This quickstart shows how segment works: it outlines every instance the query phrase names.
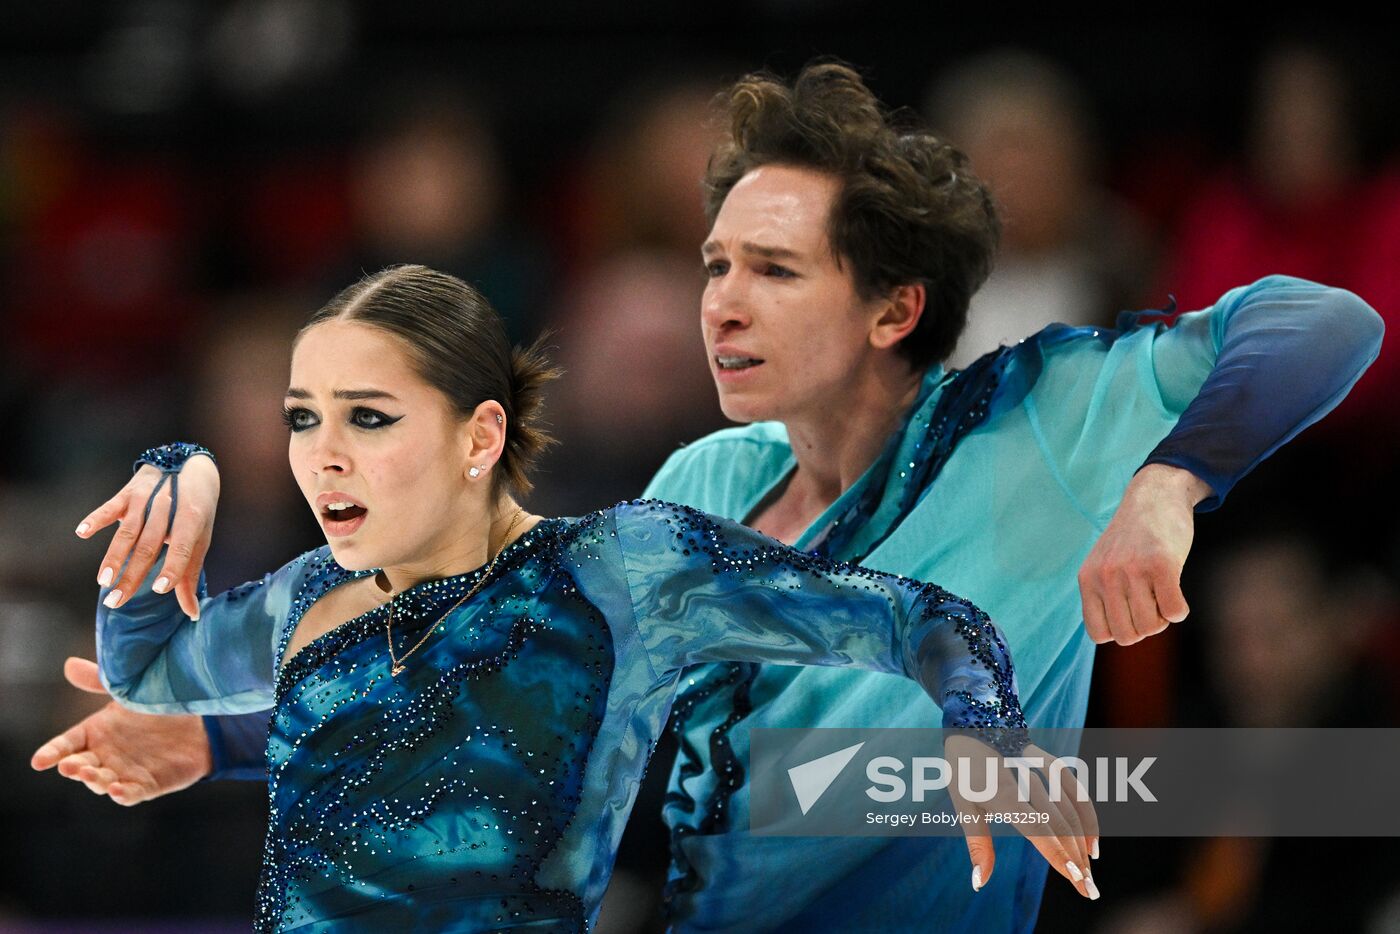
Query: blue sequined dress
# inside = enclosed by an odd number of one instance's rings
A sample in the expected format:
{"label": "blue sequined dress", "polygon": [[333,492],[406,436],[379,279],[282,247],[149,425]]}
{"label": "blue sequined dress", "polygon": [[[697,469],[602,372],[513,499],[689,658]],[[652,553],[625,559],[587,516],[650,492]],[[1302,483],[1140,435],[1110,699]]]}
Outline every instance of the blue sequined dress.
{"label": "blue sequined dress", "polygon": [[581,518],[546,519],[505,548],[477,595],[449,611],[484,570],[415,586],[397,599],[394,632],[398,655],[437,627],[396,678],[389,672],[384,605],[344,623],[307,644],[282,666],[289,637],[308,608],[335,587],[374,572],[346,571],[323,546],[262,579],[201,600],[201,619],[191,623],[170,596],[150,591],[150,580],[119,610],[98,609],[98,644],[103,680],[122,703],[148,712],[238,712],[273,708],[267,751],[270,818],[256,907],[258,931],[378,931],[581,930],[593,923],[643,770],[689,665],[723,660],[851,666],[915,677],[942,706],[947,726],[1024,726],[1006,647],[983,612],[938,587],[798,553],[737,524],[658,501],[635,501]]}

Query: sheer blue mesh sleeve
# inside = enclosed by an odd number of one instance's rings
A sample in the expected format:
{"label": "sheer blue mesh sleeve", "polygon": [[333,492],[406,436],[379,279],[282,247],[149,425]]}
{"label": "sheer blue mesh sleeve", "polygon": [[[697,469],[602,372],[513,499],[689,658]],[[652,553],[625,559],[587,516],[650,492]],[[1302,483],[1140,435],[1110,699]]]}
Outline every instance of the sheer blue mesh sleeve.
{"label": "sheer blue mesh sleeve", "polygon": [[[1192,394],[1177,423],[1146,459],[1145,464],[1167,464],[1188,470],[1210,485],[1214,493],[1197,508],[1203,512],[1218,507],[1234,484],[1270,454],[1337,405],[1378,354],[1384,329],[1381,317],[1356,294],[1277,274],[1228,292],[1207,311],[1183,315],[1172,329],[1157,339],[1153,354],[1159,385],[1169,407],[1178,402],[1173,395]],[[1177,386],[1174,370],[1189,373],[1192,366],[1176,366],[1181,356],[1200,352],[1200,347],[1215,351],[1215,364],[1197,391],[1190,385]]]}
{"label": "sheer blue mesh sleeve", "polygon": [[101,678],[113,697],[128,707],[152,713],[247,713],[272,707],[276,642],[304,576],[307,560],[314,552],[301,556],[271,574],[209,598],[203,573],[199,580],[200,618],[194,622],[181,611],[173,593],[157,594],[150,588],[164,558],[158,560],[133,596],[119,608],[109,609],[100,602],[110,590],[102,587],[97,610],[97,646]]}
{"label": "sheer blue mesh sleeve", "polygon": [[908,676],[918,681],[943,710],[945,727],[1023,727],[1024,721],[1016,694],[1011,657],[1001,636],[983,611],[937,586],[803,554],[736,523],[684,507],[658,501],[636,501],[616,508],[617,531],[641,640],[658,671],[675,670],[703,662],[730,661],[856,667]]}

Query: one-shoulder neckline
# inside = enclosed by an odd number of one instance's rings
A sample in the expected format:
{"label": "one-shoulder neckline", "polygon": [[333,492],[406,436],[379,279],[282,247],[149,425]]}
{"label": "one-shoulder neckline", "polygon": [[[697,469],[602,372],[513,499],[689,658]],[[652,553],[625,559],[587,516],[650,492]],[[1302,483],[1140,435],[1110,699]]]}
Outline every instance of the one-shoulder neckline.
{"label": "one-shoulder neckline", "polygon": [[[276,653],[275,694],[281,696],[283,676],[303,658],[307,658],[387,606],[389,600],[335,625],[303,645],[289,659],[284,655],[292,637],[305,614],[314,605],[338,587],[377,573],[379,568],[351,571],[339,565],[329,551],[329,546],[323,546],[322,560],[326,563],[330,578],[317,583],[314,575],[308,576],[292,600],[292,611],[284,627]],[[453,582],[469,582],[474,585],[489,567],[493,578],[514,569],[523,553],[535,546],[548,530],[557,528],[567,520],[559,517],[543,517],[540,521],[503,547],[495,559],[494,568],[490,562],[460,574],[421,582],[397,594],[395,598],[422,592],[426,588]],[[312,596],[307,591],[319,583],[319,592]]]}

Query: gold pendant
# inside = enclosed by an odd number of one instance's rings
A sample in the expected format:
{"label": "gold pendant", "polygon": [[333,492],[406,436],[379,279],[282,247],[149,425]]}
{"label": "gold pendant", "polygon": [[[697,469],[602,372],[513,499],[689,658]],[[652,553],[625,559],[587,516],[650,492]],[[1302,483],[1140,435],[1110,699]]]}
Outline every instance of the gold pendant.
{"label": "gold pendant", "polygon": [[400,675],[404,670],[404,666],[401,664],[395,664],[391,669],[391,675],[396,676]]}

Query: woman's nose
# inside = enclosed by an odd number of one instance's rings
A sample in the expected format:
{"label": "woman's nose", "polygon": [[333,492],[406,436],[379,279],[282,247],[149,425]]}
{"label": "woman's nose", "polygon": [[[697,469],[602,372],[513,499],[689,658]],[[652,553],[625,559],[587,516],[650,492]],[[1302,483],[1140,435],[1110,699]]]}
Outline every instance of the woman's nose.
{"label": "woman's nose", "polygon": [[317,472],[345,472],[350,465],[345,436],[333,426],[321,425],[316,433],[311,452],[312,461],[311,466]]}

